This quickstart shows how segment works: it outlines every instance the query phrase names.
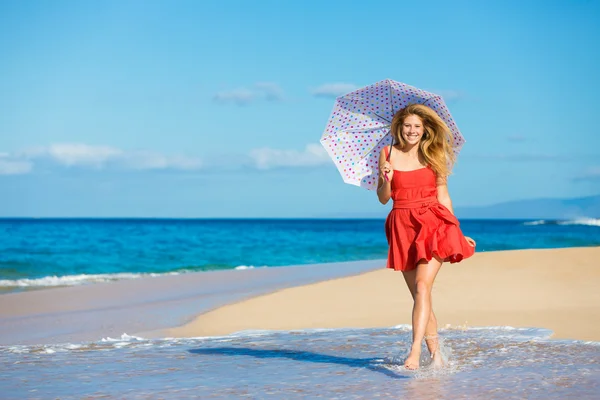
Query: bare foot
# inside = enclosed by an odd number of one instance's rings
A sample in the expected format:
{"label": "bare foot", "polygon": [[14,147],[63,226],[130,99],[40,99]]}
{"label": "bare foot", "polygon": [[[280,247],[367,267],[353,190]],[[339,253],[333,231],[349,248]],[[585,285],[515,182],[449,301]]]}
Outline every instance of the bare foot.
{"label": "bare foot", "polygon": [[432,365],[436,368],[440,368],[444,366],[443,358],[440,352],[439,340],[437,335],[426,335],[425,340],[428,348],[431,354],[432,361]]}
{"label": "bare foot", "polygon": [[432,355],[432,360],[433,358],[432,366],[433,364],[434,368],[441,368],[444,366],[444,362],[442,357],[439,351],[435,351]]}
{"label": "bare foot", "polygon": [[419,368],[420,352],[420,347],[418,350],[414,348],[412,348],[410,353],[406,360],[405,359],[404,367],[410,370],[415,370]]}

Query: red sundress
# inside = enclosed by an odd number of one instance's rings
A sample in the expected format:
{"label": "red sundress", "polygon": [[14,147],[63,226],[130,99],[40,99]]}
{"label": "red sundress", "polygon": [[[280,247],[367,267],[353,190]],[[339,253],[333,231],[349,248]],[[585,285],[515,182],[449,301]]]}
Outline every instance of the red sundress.
{"label": "red sundress", "polygon": [[476,250],[466,240],[459,226],[459,221],[448,209],[437,201],[436,174],[430,166],[410,171],[394,170],[391,185],[393,207],[388,216],[385,223],[385,231],[389,247],[387,263],[387,268],[402,271],[406,271],[414,269],[420,260],[431,260],[434,254],[444,261],[453,263],[458,262],[473,255]]}

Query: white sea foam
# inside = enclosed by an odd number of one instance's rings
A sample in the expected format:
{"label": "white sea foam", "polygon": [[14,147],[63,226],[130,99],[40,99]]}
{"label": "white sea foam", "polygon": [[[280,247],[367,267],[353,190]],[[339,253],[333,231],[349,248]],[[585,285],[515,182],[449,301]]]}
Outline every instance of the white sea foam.
{"label": "white sea foam", "polygon": [[[119,338],[105,337],[95,342],[25,345],[0,346],[0,352],[5,351],[9,353],[33,353],[52,354],[57,352],[104,350],[116,349],[128,346],[135,348],[152,346],[153,347],[160,347],[184,344],[193,345],[202,342],[214,343],[251,340],[261,338],[270,338],[274,340],[281,340],[283,344],[289,337],[307,337],[307,341],[314,336],[330,335],[346,339],[367,338],[371,332],[388,332],[393,336],[397,335],[410,334],[412,327],[407,324],[400,324],[387,329],[369,328],[314,328],[287,330],[243,330],[228,335],[181,338],[165,337],[166,338],[149,339],[124,333]],[[565,339],[551,339],[552,331],[544,328],[518,328],[510,326],[487,326],[471,327],[447,325],[439,330],[441,338],[458,335],[462,337],[478,340],[487,340],[502,341],[510,339],[520,341],[534,341],[562,345],[570,345],[575,344],[600,346],[600,342]],[[406,342],[403,350],[407,350],[409,342]]]}
{"label": "white sea foam", "polygon": [[167,275],[178,275],[180,272],[159,273],[126,273],[104,274],[88,274],[57,276],[48,276],[40,278],[32,279],[4,280],[0,280],[0,287],[43,287],[66,286],[71,286],[92,283],[96,283],[109,282],[126,279],[134,279],[146,277],[155,277]]}
{"label": "white sea foam", "polygon": [[562,221],[556,222],[560,225],[579,225],[596,226],[600,227],[600,219],[598,218],[580,218],[566,221]]}
{"label": "white sea foam", "polygon": [[99,341],[104,342],[119,342],[138,341],[143,341],[147,340],[141,337],[129,335],[127,333],[123,333],[120,338],[113,338],[109,337],[103,338]]}
{"label": "white sea foam", "polygon": [[254,269],[257,268],[267,268],[269,267],[265,265],[265,266],[256,267],[251,265],[249,266],[245,265],[241,265],[236,267],[233,269],[238,270]]}
{"label": "white sea foam", "polygon": [[524,222],[523,226],[524,225],[531,225],[533,226],[538,225],[542,225],[547,223],[546,220],[535,220],[537,221],[532,221]]}
{"label": "white sea foam", "polygon": [[[0,280],[0,287],[44,287],[67,286],[72,286],[93,283],[113,282],[119,280],[127,280],[148,277],[156,277],[170,275],[177,275],[189,272],[196,272],[193,270],[181,270],[177,272],[159,273],[125,273],[103,274],[87,274],[56,276],[48,276],[40,278],[30,279],[29,278],[13,280]],[[234,270],[242,270],[260,268],[267,268],[267,266],[257,267],[253,266],[241,265]]]}
{"label": "white sea foam", "polygon": [[579,225],[596,226],[600,227],[600,218],[591,218],[584,217],[568,220],[560,220],[556,221],[550,220],[544,220],[528,221],[523,223],[523,225],[533,226],[540,225]]}
{"label": "white sea foam", "polygon": [[[392,327],[392,329],[408,330],[412,330],[412,326],[409,324],[399,324]],[[447,327],[449,327],[448,325]]]}

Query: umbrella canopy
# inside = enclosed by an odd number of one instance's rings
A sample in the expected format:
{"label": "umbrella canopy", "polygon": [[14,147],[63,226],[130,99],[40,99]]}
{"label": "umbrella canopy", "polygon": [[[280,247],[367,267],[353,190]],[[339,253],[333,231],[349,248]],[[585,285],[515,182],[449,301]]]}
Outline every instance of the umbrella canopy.
{"label": "umbrella canopy", "polygon": [[334,162],[345,182],[371,190],[377,189],[379,154],[383,147],[392,143],[392,136],[390,130],[392,118],[397,111],[411,104],[422,104],[428,106],[437,113],[450,129],[453,137],[453,150],[457,156],[465,140],[457,127],[444,101],[441,96],[389,79],[385,79],[337,98],[326,128],[320,141]]}

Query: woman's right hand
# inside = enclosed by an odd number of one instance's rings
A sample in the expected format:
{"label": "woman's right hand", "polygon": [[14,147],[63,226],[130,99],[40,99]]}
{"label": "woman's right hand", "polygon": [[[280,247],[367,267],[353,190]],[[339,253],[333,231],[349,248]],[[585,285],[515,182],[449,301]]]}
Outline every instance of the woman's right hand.
{"label": "woman's right hand", "polygon": [[471,238],[467,236],[465,236],[465,238],[470,246],[474,247],[476,246],[476,242]]}
{"label": "woman's right hand", "polygon": [[393,178],[393,169],[391,165],[388,161],[384,161],[379,167],[380,171],[380,175],[384,178],[385,181],[385,177],[387,177],[387,181],[391,182]]}

